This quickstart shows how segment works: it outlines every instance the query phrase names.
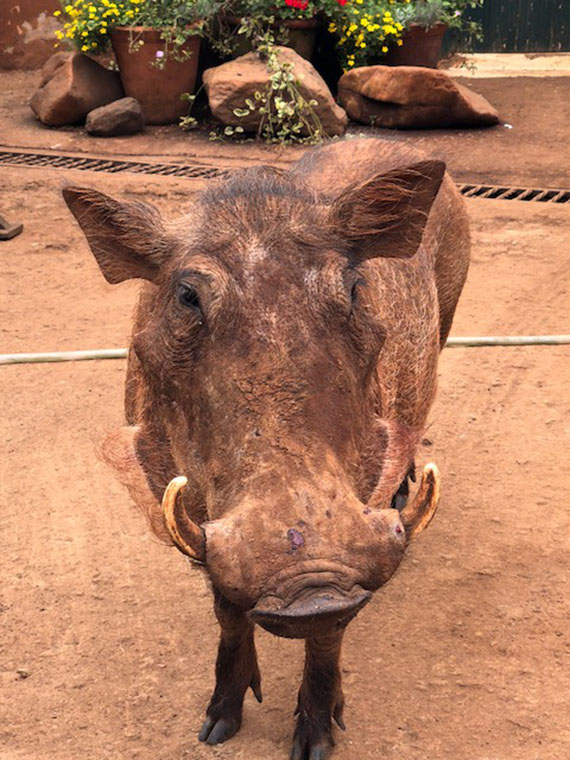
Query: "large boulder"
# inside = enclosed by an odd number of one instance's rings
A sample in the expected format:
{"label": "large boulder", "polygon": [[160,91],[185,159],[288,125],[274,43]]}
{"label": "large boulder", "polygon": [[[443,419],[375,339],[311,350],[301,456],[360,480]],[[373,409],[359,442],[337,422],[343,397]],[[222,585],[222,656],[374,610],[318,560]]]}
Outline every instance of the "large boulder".
{"label": "large boulder", "polygon": [[387,66],[377,65],[353,69],[343,75],[338,83],[338,98],[352,120],[373,126],[393,128],[468,127],[495,125],[499,122],[499,115],[495,108],[481,96],[456,82],[443,71],[413,66]]}
{"label": "large boulder", "polygon": [[86,131],[95,136],[113,136],[130,135],[140,132],[144,125],[140,103],[134,98],[126,96],[107,105],[96,108],[89,113],[86,120]]}
{"label": "large boulder", "polygon": [[[246,99],[254,99],[256,92],[265,92],[271,78],[266,63],[253,51],[231,61],[203,72],[203,80],[208,96],[210,108],[215,118],[225,125],[240,126],[246,131],[257,131],[262,117],[257,108],[247,115],[236,116],[233,110],[243,111]],[[346,129],[347,119],[346,113],[335,101],[325,82],[308,60],[302,57],[290,48],[276,45],[276,51],[281,61],[292,63],[294,75],[299,81],[299,91],[304,99],[317,101],[314,111],[320,120],[325,133],[330,136],[342,135]]]}
{"label": "large boulder", "polygon": [[123,97],[123,91],[118,73],[105,68],[92,59],[79,53],[64,53],[60,52],[52,56],[43,67],[41,85],[31,98],[30,106],[40,121],[48,126],[60,126],[83,122],[88,113],[94,109]]}

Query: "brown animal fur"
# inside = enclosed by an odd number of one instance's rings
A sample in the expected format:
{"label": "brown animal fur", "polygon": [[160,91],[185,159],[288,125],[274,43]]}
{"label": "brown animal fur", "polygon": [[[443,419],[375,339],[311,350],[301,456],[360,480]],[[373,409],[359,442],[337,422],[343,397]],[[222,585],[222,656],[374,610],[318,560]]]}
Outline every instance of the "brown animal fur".
{"label": "brown animal fur", "polygon": [[[438,353],[445,342],[469,264],[469,234],[463,202],[442,165],[396,143],[364,140],[338,142],[310,152],[289,172],[262,166],[241,171],[199,195],[188,215],[167,228],[153,209],[140,204],[123,204],[90,190],[69,188],[63,195],[83,228],[101,268],[110,283],[137,276],[146,279],[136,315],[129,360],[125,402],[128,428],[109,440],[108,455],[161,539],[165,537],[159,500],[170,479],[183,473],[190,481],[182,496],[187,514],[205,529],[207,568],[215,588],[216,609],[222,630],[217,669],[217,684],[200,738],[211,743],[223,742],[239,729],[244,691],[250,686],[261,696],[249,610],[264,619],[285,610],[274,626],[283,625],[283,635],[304,635],[307,640],[307,657],[292,759],[324,758],[332,746],[331,717],[341,724],[343,700],[338,663],[349,598],[365,604],[366,595],[388,581],[403,556],[405,540],[396,510],[389,509],[392,497],[409,470],[435,394]],[[339,618],[329,631],[303,610],[326,591],[335,601],[330,608]]]}

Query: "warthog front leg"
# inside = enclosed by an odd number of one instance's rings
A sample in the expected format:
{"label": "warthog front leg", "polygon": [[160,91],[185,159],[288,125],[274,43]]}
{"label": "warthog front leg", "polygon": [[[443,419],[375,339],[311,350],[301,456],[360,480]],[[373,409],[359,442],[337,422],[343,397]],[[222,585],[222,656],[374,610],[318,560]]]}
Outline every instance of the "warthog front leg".
{"label": "warthog front leg", "polygon": [[199,733],[199,740],[211,744],[217,744],[225,741],[237,733],[241,727],[243,702],[246,690],[250,686],[258,702],[262,701],[259,672],[254,641],[254,627],[243,612],[215,590],[215,612],[221,628],[221,634],[216,664],[216,686],[206,714],[206,719]]}
{"label": "warthog front leg", "polygon": [[343,713],[344,701],[339,663],[342,640],[344,630],[337,630],[327,634],[306,640],[306,656],[303,680],[299,693],[297,709],[298,717],[291,754],[291,760],[326,760],[334,744],[332,736],[332,717],[344,731]]}

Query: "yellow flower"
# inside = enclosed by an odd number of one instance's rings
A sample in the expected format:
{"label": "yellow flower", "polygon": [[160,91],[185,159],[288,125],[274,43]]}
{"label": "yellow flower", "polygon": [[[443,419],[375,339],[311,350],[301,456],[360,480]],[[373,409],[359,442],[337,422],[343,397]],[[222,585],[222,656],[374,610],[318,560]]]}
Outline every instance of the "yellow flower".
{"label": "yellow flower", "polygon": [[56,18],[57,17],[61,15],[61,10],[57,10],[56,11],[55,10],[53,14]]}
{"label": "yellow flower", "polygon": [[397,45],[400,46],[403,44],[403,40],[402,39],[398,39],[397,41]]}
{"label": "yellow flower", "polygon": [[89,46],[87,45],[83,45],[81,48],[82,52],[85,52],[89,50]]}
{"label": "yellow flower", "polygon": [[387,53],[388,51],[388,47],[386,46],[382,46],[381,51],[382,49],[382,53]]}

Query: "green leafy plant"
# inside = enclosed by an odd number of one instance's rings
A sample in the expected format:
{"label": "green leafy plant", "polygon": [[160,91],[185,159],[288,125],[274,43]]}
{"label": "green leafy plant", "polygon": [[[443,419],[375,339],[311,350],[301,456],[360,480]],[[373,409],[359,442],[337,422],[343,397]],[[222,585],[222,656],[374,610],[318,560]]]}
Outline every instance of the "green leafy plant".
{"label": "green leafy plant", "polygon": [[465,12],[470,9],[482,6],[485,0],[415,0],[415,2],[399,3],[394,12],[395,19],[405,27],[415,24],[429,28],[438,23],[445,23],[450,29],[481,37],[481,28],[480,24],[469,19]]}
{"label": "green leafy plant", "polygon": [[234,114],[240,119],[256,112],[261,116],[257,135],[271,143],[319,143],[324,137],[322,123],[313,108],[319,104],[314,100],[306,100],[300,90],[301,82],[294,72],[294,65],[290,62],[281,60],[273,32],[274,22],[273,16],[264,19],[242,18],[241,32],[253,41],[256,54],[265,62],[269,75],[269,81],[265,91],[255,91],[253,99],[246,99],[243,109],[234,109]]}
{"label": "green leafy plant", "polygon": [[345,71],[355,66],[364,66],[378,61],[381,56],[388,52],[390,45],[401,45],[401,37],[404,26],[394,18],[395,0],[354,0],[339,4],[329,24],[329,31],[337,36],[337,48],[341,64]]}
{"label": "green leafy plant", "polygon": [[[148,27],[161,30],[161,36],[165,43],[162,57],[158,57],[155,65],[162,67],[170,57],[180,61],[188,57],[188,53],[183,48],[184,44],[191,35],[203,35],[206,23],[217,11],[220,5],[214,0],[72,0],[68,2],[61,0],[62,11],[56,11],[54,15],[62,15],[64,20],[63,29],[55,33],[60,41],[67,41],[83,53],[102,53],[109,47],[111,30],[117,26]],[[142,43],[137,33],[133,30],[131,42],[131,49],[136,50]]]}
{"label": "green leafy plant", "polygon": [[[244,108],[234,110],[234,114],[239,117],[245,117],[257,111],[261,118],[257,133],[269,143],[320,143],[324,136],[322,124],[314,109],[318,104],[316,100],[306,100],[300,92],[301,81],[295,75],[293,63],[279,59],[279,52],[275,47],[275,40],[271,32],[267,30],[262,43],[257,46],[257,53],[265,62],[269,76],[269,83],[263,92],[254,92],[254,98],[245,100]],[[255,20],[249,20],[249,24],[255,24]]]}
{"label": "green leafy plant", "polygon": [[[256,113],[260,116],[257,136],[270,143],[291,143],[314,144],[321,142],[326,135],[321,122],[314,109],[318,104],[315,99],[306,100],[301,91],[302,83],[295,73],[293,64],[280,58],[275,35],[275,21],[273,16],[258,18],[246,17],[242,19],[238,32],[250,41],[254,51],[266,65],[269,76],[267,87],[262,91],[254,91],[252,98],[246,98],[242,107],[235,108],[233,112],[237,118],[244,118]],[[210,140],[221,140],[228,137],[246,137],[246,129],[242,126],[226,125],[210,132]],[[180,126],[184,129],[194,129],[198,124],[197,119],[190,114],[198,93],[194,95],[186,94],[182,97],[190,103],[189,114],[181,119]]]}

